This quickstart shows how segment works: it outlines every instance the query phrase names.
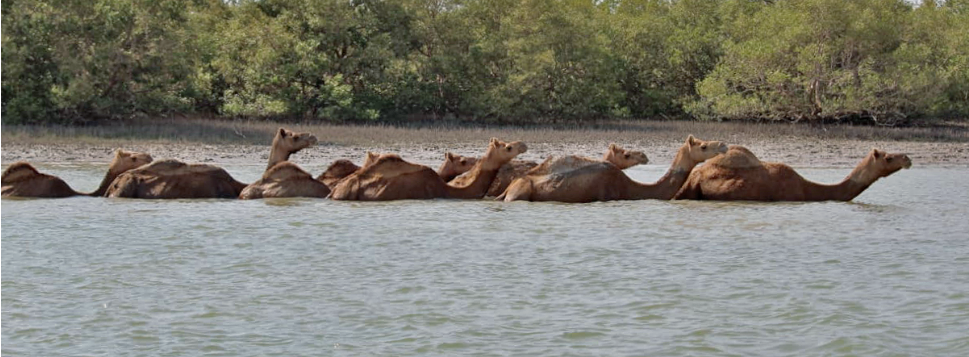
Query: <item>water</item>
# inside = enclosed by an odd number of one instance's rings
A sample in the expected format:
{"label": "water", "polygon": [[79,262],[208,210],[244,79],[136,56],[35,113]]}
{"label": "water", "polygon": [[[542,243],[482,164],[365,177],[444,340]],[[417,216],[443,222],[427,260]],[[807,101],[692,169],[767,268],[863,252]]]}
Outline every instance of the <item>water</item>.
{"label": "water", "polygon": [[[468,201],[416,201],[360,203],[305,199],[245,201],[142,201],[115,199],[2,200],[2,355],[7,356],[113,355],[177,356],[188,355],[379,355],[722,356],[900,355],[969,356],[969,183],[966,168],[916,168],[879,181],[852,203],[732,203],[648,201],[570,204]],[[102,168],[89,166],[43,166],[81,189],[94,189]],[[827,182],[838,181],[849,169],[802,169],[806,177]],[[651,166],[629,170],[636,179],[654,181],[666,168]],[[261,166],[228,167],[239,180],[253,181]]]}

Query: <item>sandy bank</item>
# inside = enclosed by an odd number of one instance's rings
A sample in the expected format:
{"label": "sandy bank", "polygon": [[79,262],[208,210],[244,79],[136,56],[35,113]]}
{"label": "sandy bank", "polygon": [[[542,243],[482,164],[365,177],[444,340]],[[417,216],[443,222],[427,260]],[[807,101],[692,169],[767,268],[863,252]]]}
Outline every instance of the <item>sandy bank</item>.
{"label": "sandy bank", "polygon": [[[957,143],[863,141],[857,140],[837,141],[801,140],[788,138],[775,140],[756,140],[750,141],[725,139],[728,143],[744,145],[765,161],[784,162],[797,167],[851,167],[872,148],[909,154],[916,166],[969,166],[969,144]],[[102,144],[80,143],[39,144],[29,143],[2,143],[2,160],[4,165],[23,160],[38,163],[91,163],[106,162],[115,148],[147,152],[157,158],[176,158],[191,162],[238,165],[243,164],[262,165],[268,158],[269,145],[173,143],[112,143]],[[294,156],[293,161],[305,165],[320,166],[341,158],[361,163],[366,151],[399,153],[406,159],[425,164],[439,163],[445,150],[465,155],[479,155],[487,143],[487,137],[477,142],[438,144],[408,144],[352,145],[323,144],[303,151]],[[586,143],[528,142],[529,150],[521,159],[538,161],[550,155],[564,155],[571,154],[599,157],[610,142],[602,140]],[[627,141],[616,140],[617,144],[646,152],[652,164],[669,164],[680,143],[676,141],[661,142]]]}

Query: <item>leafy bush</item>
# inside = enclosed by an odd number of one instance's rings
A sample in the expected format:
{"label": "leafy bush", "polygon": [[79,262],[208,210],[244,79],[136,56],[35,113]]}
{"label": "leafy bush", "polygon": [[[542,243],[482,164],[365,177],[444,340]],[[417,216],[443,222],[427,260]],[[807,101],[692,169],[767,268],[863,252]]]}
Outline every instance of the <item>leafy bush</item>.
{"label": "leafy bush", "polygon": [[919,6],[904,0],[609,0],[237,0],[40,0],[2,2],[2,107],[4,123],[79,122],[171,113],[200,113],[231,117],[276,118],[315,121],[366,121],[424,117],[492,121],[690,116],[703,119],[822,120],[861,119],[882,124],[895,124],[917,117],[967,117],[969,111],[969,0],[923,1]]}

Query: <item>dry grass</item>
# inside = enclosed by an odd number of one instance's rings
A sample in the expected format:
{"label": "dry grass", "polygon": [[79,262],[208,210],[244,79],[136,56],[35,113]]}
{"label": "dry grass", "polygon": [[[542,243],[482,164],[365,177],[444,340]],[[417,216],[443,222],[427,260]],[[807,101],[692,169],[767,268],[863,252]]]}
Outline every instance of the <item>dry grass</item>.
{"label": "dry grass", "polygon": [[3,126],[2,136],[3,142],[13,144],[52,144],[68,142],[79,144],[106,145],[185,143],[264,145],[270,141],[275,129],[281,126],[313,133],[325,144],[344,146],[394,146],[414,144],[431,145],[478,142],[492,137],[536,143],[557,143],[566,144],[600,142],[673,142],[682,140],[688,133],[706,139],[745,142],[795,137],[804,140],[858,140],[883,141],[969,142],[969,128],[956,126],[925,128],[893,128],[858,126],[817,126],[765,123],[724,123],[677,121],[625,121],[584,124],[566,124],[554,126],[485,126],[442,124],[429,124],[400,126],[380,125],[284,124],[272,122],[186,119],[158,119],[116,124],[80,127],[62,126]]}

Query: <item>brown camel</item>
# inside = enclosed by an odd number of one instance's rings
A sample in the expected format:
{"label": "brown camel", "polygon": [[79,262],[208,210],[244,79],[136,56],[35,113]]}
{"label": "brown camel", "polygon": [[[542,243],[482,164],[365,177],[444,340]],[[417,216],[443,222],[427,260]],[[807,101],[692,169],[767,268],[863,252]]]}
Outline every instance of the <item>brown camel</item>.
{"label": "brown camel", "polygon": [[[470,170],[478,160],[477,158],[461,156],[447,152],[445,155],[445,160],[440,167],[437,174],[443,179],[447,181]],[[317,179],[325,184],[332,190],[339,181],[358,171],[361,167],[354,164],[348,160],[337,160],[330,165]],[[367,152],[367,156],[364,163],[364,167],[376,161],[382,155],[371,152]],[[394,154],[383,154],[386,155],[396,155]]]}
{"label": "brown camel", "polygon": [[33,197],[56,198],[80,195],[91,196],[103,196],[108,187],[114,179],[122,173],[152,162],[152,157],[145,153],[131,152],[117,149],[108,170],[98,188],[92,193],[81,193],[74,190],[65,182],[58,177],[38,172],[34,167],[25,162],[17,162],[8,167],[2,174],[2,197]]}
{"label": "brown camel", "polygon": [[570,202],[574,203],[615,200],[650,199],[671,199],[686,180],[690,172],[697,164],[727,151],[727,145],[718,141],[704,141],[696,139],[691,135],[679,150],[669,170],[660,180],[653,184],[643,184],[632,180],[619,168],[611,163],[594,161],[590,163],[584,159],[569,157],[557,159],[549,159],[531,171],[524,177],[514,181],[498,199],[508,201],[521,200]]}
{"label": "brown camel", "polygon": [[368,151],[365,156],[365,160],[362,167],[354,164],[348,160],[338,160],[332,163],[321,175],[317,177],[317,180],[323,182],[332,191],[338,183],[347,177],[365,167],[372,165],[376,160],[382,156],[398,156],[395,154],[379,154]]}
{"label": "brown camel", "polygon": [[255,199],[273,197],[311,197],[324,198],[330,193],[330,189],[322,182],[315,179],[308,173],[295,164],[288,161],[283,161],[268,169],[259,180],[247,186],[240,194],[239,199]]}
{"label": "brown camel", "polygon": [[473,178],[466,186],[448,185],[432,168],[407,162],[395,155],[382,155],[372,165],[366,166],[337,184],[331,195],[332,200],[366,200],[375,201],[403,199],[421,199],[444,198],[470,199],[483,197],[486,193],[501,166],[527,150],[527,146],[520,142],[504,143],[492,137],[487,151],[469,172]]}
{"label": "brown camel", "polygon": [[329,188],[323,183],[312,178],[312,176],[288,160],[291,154],[316,144],[318,138],[308,133],[297,133],[281,128],[274,138],[267,169],[259,180],[245,187],[239,194],[239,199],[254,199],[274,197],[312,197],[325,198],[329,193]]}
{"label": "brown camel", "polygon": [[850,201],[880,178],[888,176],[899,170],[911,167],[911,159],[903,154],[892,154],[873,149],[841,183],[831,185],[819,184],[805,179],[789,166],[781,163],[762,163],[755,155],[745,148],[733,145],[725,155],[713,159],[703,166],[693,171],[687,181],[676,195],[675,199],[769,201]]}
{"label": "brown camel", "polygon": [[[109,197],[156,199],[194,198],[237,198],[247,185],[236,180],[222,168],[204,164],[188,164],[174,159],[160,160],[120,175],[110,186],[105,195]],[[298,133],[280,127],[274,138],[269,158],[269,168],[288,160],[291,154],[317,143],[316,137],[307,133]]]}
{"label": "brown camel", "polygon": [[212,165],[200,164],[189,164],[173,159],[164,159],[129,171],[119,176],[111,185],[105,195],[109,197],[139,198],[148,199],[205,198],[238,198],[240,193],[247,185],[237,181],[227,172],[223,169]]}
{"label": "brown camel", "polygon": [[[609,147],[603,156],[602,161],[575,156],[568,156],[558,159],[563,159],[576,165],[581,165],[592,164],[602,162],[609,162],[616,166],[622,170],[634,166],[648,163],[648,159],[645,153],[640,151],[626,150],[613,143]],[[502,194],[513,181],[518,178],[523,177],[531,170],[538,166],[538,163],[531,161],[514,160],[502,166],[498,173],[489,190],[487,196],[494,197]],[[463,185],[465,177],[460,176],[451,183],[454,184]]]}

